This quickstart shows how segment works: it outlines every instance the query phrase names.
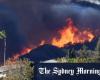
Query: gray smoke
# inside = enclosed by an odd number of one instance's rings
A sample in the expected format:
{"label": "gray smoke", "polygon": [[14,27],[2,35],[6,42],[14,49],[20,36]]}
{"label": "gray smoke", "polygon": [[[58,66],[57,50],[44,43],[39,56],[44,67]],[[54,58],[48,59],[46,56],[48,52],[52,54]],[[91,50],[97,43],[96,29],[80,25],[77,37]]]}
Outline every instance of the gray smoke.
{"label": "gray smoke", "polygon": [[[100,18],[100,10],[92,7],[84,7],[80,5],[73,3],[73,0],[0,0],[0,4],[2,5],[6,8],[4,13],[2,13],[6,15],[6,18],[3,18],[0,20],[4,19],[4,22],[0,24],[7,24],[7,31],[9,36],[8,41],[8,47],[11,49],[8,49],[9,54],[8,57],[11,53],[12,56],[12,54],[21,50],[23,46],[28,46],[28,44],[35,44],[33,45],[39,44],[42,39],[44,39],[50,41],[52,36],[56,35],[58,29],[62,28],[66,23],[66,19],[70,17],[71,18],[72,18],[75,24],[76,25],[80,28],[85,28],[90,27],[88,28],[94,29],[99,28],[100,22],[99,24]],[[1,5],[0,12],[0,13],[4,10]],[[0,15],[1,17],[2,15],[2,14]]]}

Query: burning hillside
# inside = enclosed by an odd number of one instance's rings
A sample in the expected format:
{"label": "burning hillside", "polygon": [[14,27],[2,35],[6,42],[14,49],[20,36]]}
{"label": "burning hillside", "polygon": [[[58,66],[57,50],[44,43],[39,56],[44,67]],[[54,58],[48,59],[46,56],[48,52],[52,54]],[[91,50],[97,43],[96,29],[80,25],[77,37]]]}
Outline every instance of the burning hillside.
{"label": "burning hillside", "polygon": [[[71,45],[75,44],[82,43],[82,44],[86,42],[91,42],[95,36],[95,35],[92,34],[92,31],[88,30],[79,30],[74,24],[71,18],[67,19],[67,24],[62,28],[64,29],[59,30],[58,33],[60,37],[58,38],[56,37],[58,36],[56,36],[52,38],[50,44],[60,48],[65,46],[66,45],[70,43]],[[28,47],[30,48],[25,48],[21,51],[15,55],[14,54],[14,59],[16,59],[22,55],[24,55],[30,52],[34,47]],[[47,44],[48,43],[49,44],[47,41],[43,40],[41,42],[37,47],[41,45]]]}
{"label": "burning hillside", "polygon": [[22,55],[24,55],[30,52],[33,48],[24,48],[23,50],[18,53],[15,53],[17,54],[13,56],[14,61],[15,60],[17,59]]}
{"label": "burning hillside", "polygon": [[83,43],[87,41],[90,42],[93,40],[94,36],[90,30],[84,30],[82,31],[77,28],[73,23],[73,21],[69,18],[67,21],[67,25],[61,30],[58,31],[59,35],[60,33],[60,37],[58,40],[55,36],[52,40],[52,45],[54,45],[60,47],[64,47],[64,45],[67,45],[69,43],[73,44],[78,43]]}

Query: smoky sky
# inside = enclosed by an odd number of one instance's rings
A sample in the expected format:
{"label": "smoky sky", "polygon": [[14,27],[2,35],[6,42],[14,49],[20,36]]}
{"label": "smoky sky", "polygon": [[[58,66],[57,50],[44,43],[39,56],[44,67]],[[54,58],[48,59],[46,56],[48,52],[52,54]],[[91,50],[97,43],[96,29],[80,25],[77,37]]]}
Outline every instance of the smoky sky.
{"label": "smoky sky", "polygon": [[7,34],[7,55],[9,56],[11,56],[15,53],[20,51],[24,46],[26,47],[30,45],[30,44],[34,44],[35,45],[39,44],[42,39],[44,39],[48,41],[48,43],[51,39],[51,37],[56,35],[58,30],[63,27],[66,23],[66,19],[68,18],[72,18],[75,24],[76,25],[80,28],[85,28],[90,27],[88,28],[94,29],[99,28],[100,24],[100,10],[96,8],[96,9],[91,6],[87,7],[82,6],[72,2],[72,0],[0,0],[0,22],[1,28],[6,28]]}

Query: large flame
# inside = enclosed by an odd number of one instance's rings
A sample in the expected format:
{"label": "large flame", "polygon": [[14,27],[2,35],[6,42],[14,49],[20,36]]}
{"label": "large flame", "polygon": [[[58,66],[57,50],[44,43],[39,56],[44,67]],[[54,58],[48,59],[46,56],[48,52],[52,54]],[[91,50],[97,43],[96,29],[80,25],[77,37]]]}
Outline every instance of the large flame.
{"label": "large flame", "polygon": [[67,21],[67,25],[61,30],[58,31],[59,35],[60,33],[60,37],[58,40],[55,36],[52,40],[52,45],[54,45],[58,47],[63,47],[69,43],[73,44],[78,43],[83,43],[87,41],[91,42],[94,37],[94,35],[90,32],[92,31],[86,30],[81,31],[77,28],[76,27],[73,23],[73,21],[69,18]]}
{"label": "large flame", "polygon": [[[59,39],[55,37],[53,37],[50,44],[51,44],[58,47],[63,47],[69,43],[73,44],[78,43],[82,43],[87,42],[85,41],[91,42],[95,36],[94,36],[90,30],[82,30],[82,31],[77,28],[76,27],[73,23],[73,21],[69,18],[67,21],[67,25],[62,29],[58,31],[58,32],[60,36],[60,38]],[[27,48],[23,48],[23,50],[18,53],[15,53],[17,54],[13,56],[15,57],[13,57],[15,61],[17,59],[22,55],[24,55],[30,52],[32,49],[37,47],[38,46],[43,45],[47,43],[47,41],[43,40],[42,40],[39,45],[35,46],[31,45],[32,46]]]}

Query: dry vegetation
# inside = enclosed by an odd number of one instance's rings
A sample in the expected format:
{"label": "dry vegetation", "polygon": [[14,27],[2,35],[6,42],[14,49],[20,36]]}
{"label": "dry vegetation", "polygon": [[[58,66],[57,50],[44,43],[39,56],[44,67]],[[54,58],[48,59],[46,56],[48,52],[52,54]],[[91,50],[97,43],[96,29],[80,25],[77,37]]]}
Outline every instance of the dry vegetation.
{"label": "dry vegetation", "polygon": [[8,60],[6,64],[7,67],[8,65],[8,69],[6,70],[9,70],[5,72],[7,75],[8,76],[2,79],[0,79],[1,80],[32,80],[33,76],[33,71],[34,73],[33,69],[34,68],[30,66],[31,62],[26,59],[24,60],[19,60],[15,62],[12,63],[12,60]]}
{"label": "dry vegetation", "polygon": [[[58,62],[63,63],[63,62],[66,63],[94,63],[94,62],[96,63],[100,63],[100,37],[99,39],[96,46],[95,50],[88,50],[88,48],[84,45],[82,49],[78,50],[78,51],[73,49],[71,54],[71,51],[70,53],[69,50],[64,49],[64,52],[68,55],[65,57],[56,59]],[[75,58],[70,58],[69,55],[72,54],[73,52],[75,54]]]}

